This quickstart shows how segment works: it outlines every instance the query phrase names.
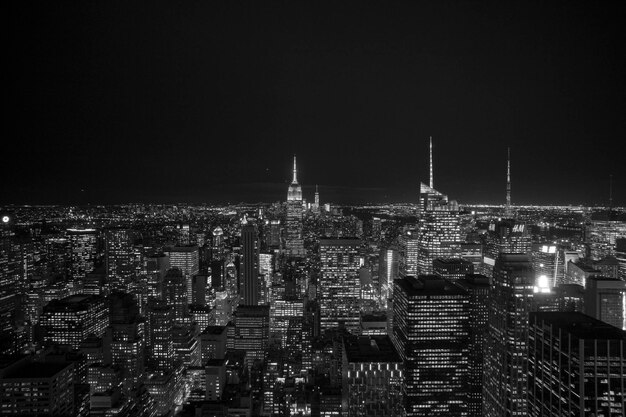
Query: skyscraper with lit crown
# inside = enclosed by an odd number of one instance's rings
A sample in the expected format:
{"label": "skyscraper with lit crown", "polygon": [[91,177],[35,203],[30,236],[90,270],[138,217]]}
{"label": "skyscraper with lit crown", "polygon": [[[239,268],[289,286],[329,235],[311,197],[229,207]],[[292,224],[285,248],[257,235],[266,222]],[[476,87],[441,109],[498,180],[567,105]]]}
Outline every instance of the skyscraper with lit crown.
{"label": "skyscraper with lit crown", "polygon": [[448,201],[448,196],[434,189],[432,154],[432,137],[430,147],[430,186],[420,182],[419,212],[420,216],[418,242],[418,274],[433,274],[433,260],[439,258],[449,258],[454,257],[460,253],[461,235],[460,229],[459,208],[457,202],[453,200]]}
{"label": "skyscraper with lit crown", "polygon": [[305,253],[302,232],[303,203],[302,198],[302,189],[297,179],[297,173],[296,158],[294,155],[293,172],[293,176],[292,183],[288,186],[287,201],[286,230],[286,247],[288,254],[294,257],[304,257]]}

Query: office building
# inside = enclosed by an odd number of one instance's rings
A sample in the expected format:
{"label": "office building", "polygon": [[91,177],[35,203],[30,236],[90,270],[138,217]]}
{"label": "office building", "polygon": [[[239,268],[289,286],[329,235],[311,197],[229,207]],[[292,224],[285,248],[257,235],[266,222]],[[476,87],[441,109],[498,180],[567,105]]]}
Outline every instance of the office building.
{"label": "office building", "polygon": [[394,298],[393,341],[404,363],[403,402],[406,416],[464,416],[468,414],[467,395],[467,383],[469,352],[469,298],[467,292],[454,284],[434,275],[421,275],[417,277],[406,277],[395,281]]}
{"label": "office building", "polygon": [[594,276],[587,280],[585,291],[584,306],[585,314],[621,329],[626,329],[626,314],[625,310],[626,302],[626,282],[614,278],[598,277]]}
{"label": "office building", "polygon": [[251,224],[247,224],[242,227],[241,236],[242,251],[241,266],[241,274],[242,278],[240,287],[241,299],[241,304],[254,306],[259,304],[260,281],[259,280],[259,243],[257,227]]}
{"label": "office building", "polygon": [[343,339],[343,347],[342,374],[344,391],[343,395],[347,403],[347,416],[371,417],[398,416],[403,415],[402,398],[403,368],[402,360],[392,343],[389,336],[348,336]]}
{"label": "office building", "polygon": [[103,298],[93,295],[78,294],[58,300],[53,300],[45,306],[39,320],[39,324],[42,330],[44,343],[52,343],[62,345],[69,345],[77,349],[80,345],[89,335],[102,336],[109,323],[109,312]]}
{"label": "office building", "polygon": [[474,265],[470,262],[460,258],[450,258],[446,259],[435,259],[433,262],[433,274],[449,280],[458,280],[464,278],[466,274],[474,274]]}
{"label": "office building", "polygon": [[333,329],[344,328],[357,335],[359,328],[360,295],[359,264],[359,250],[361,243],[359,239],[320,239],[320,263],[321,261],[319,288],[319,296],[322,331]]}
{"label": "office building", "polygon": [[0,399],[0,414],[5,415],[56,416],[66,416],[75,415],[74,402],[74,364],[65,362],[59,363],[20,361],[0,371],[0,391],[2,395]]}
{"label": "office building", "polygon": [[97,252],[97,233],[96,229],[78,229],[75,228],[66,230],[71,250],[71,262],[70,271],[74,280],[81,280],[85,278],[85,275],[93,270]]}
{"label": "office building", "polygon": [[484,352],[486,335],[488,331],[488,307],[490,291],[490,285],[489,278],[483,275],[477,274],[468,274],[463,278],[455,281],[456,285],[462,288],[467,292],[469,299],[469,352],[467,382],[467,408],[469,417],[482,417],[484,360]]}
{"label": "office building", "polygon": [[624,415],[626,407],[626,363],[623,359],[626,355],[626,332],[603,322],[578,312],[530,313],[528,356],[528,417],[549,416],[617,416]]}
{"label": "office building", "polygon": [[196,246],[180,246],[178,247],[165,247],[164,252],[169,258],[170,268],[177,268],[182,272],[186,290],[187,305],[192,303],[192,277],[199,274],[199,248]]}
{"label": "office building", "polygon": [[250,368],[255,360],[264,360],[269,344],[269,306],[251,306],[243,305],[238,307],[233,316],[233,322],[232,345],[234,350],[246,351],[246,363]]}
{"label": "office building", "polygon": [[534,274],[530,257],[524,254],[510,254],[504,253],[499,255],[494,266],[491,298],[489,304],[489,328],[486,341],[484,372],[483,413],[484,417],[519,416],[526,415],[527,403],[527,354],[528,332],[528,315],[531,309],[534,283]]}

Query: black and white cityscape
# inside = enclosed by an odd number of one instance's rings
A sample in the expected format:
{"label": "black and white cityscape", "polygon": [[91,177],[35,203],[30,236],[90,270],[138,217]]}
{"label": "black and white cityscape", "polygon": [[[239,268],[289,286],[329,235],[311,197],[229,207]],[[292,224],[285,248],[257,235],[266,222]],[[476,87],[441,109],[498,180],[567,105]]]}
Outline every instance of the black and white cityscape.
{"label": "black and white cityscape", "polygon": [[137,417],[368,416],[532,417],[547,416],[626,417],[626,160],[621,142],[626,135],[626,56],[621,42],[626,5],[567,2],[512,4],[469,2],[249,2],[8,4],[4,6],[12,52],[14,94],[2,154],[3,187],[0,191],[0,415]]}

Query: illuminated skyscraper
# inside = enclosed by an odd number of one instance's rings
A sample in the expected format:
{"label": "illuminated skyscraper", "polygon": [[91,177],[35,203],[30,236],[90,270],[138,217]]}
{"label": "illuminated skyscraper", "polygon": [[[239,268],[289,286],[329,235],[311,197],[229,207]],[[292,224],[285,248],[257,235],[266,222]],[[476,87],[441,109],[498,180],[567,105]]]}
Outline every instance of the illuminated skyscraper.
{"label": "illuminated skyscraper", "polygon": [[484,353],[485,340],[488,329],[488,306],[490,290],[489,278],[483,275],[477,274],[471,274],[454,282],[466,291],[469,297],[469,360],[468,364],[467,393],[468,417],[482,417]]}
{"label": "illuminated skyscraper", "polygon": [[419,229],[412,229],[406,231],[402,241],[404,245],[404,252],[405,256],[403,276],[417,276],[419,273]]}
{"label": "illuminated skyscraper", "polygon": [[577,312],[530,313],[528,356],[528,413],[529,417],[553,416],[623,416],[626,408],[626,364],[624,360],[626,349],[626,332],[593,318]]}
{"label": "illuminated skyscraper", "polygon": [[173,330],[173,310],[167,302],[163,300],[151,300],[148,304],[148,333],[149,351],[148,364],[151,371],[169,372],[173,369],[174,363]]}
{"label": "illuminated skyscraper", "polygon": [[212,251],[212,260],[222,260],[224,257],[224,233],[222,228],[218,226],[213,230]]}
{"label": "illuminated skyscraper", "polygon": [[356,336],[344,338],[343,343],[342,377],[345,390],[343,395],[347,403],[347,416],[371,417],[386,416],[403,416],[402,398],[403,366],[402,360],[392,343],[389,337],[385,336]]}
{"label": "illuminated skyscraper", "polygon": [[136,265],[136,256],[133,245],[132,236],[132,231],[128,229],[116,228],[112,228],[105,231],[105,261],[107,280],[111,290],[116,290],[127,291],[130,282],[137,272],[141,265]]}
{"label": "illuminated skyscraper", "polygon": [[590,277],[586,283],[584,302],[584,306],[585,314],[626,331],[626,313],[625,309],[626,303],[626,282],[620,280],[615,278],[597,277]]}
{"label": "illuminated skyscraper", "polygon": [[178,268],[181,272],[183,276],[186,290],[187,303],[192,304],[192,276],[199,274],[199,248],[196,246],[181,246],[179,247],[168,247],[164,249],[164,253],[169,256],[171,268]]}
{"label": "illuminated skyscraper", "polygon": [[85,275],[93,270],[97,251],[97,231],[94,229],[68,229],[67,233],[71,249],[71,269],[72,278],[76,280],[81,280],[85,278]]}
{"label": "illuminated skyscraper", "polygon": [[172,320],[177,324],[183,323],[188,312],[187,294],[184,276],[179,268],[173,268],[168,270],[164,279],[163,288],[163,298],[166,302],[168,306],[172,308]]}
{"label": "illuminated skyscraper", "polygon": [[269,306],[261,306],[243,305],[238,307],[233,317],[234,333],[232,339],[232,345],[235,350],[241,350],[246,352],[246,363],[250,368],[255,360],[264,360],[267,353],[267,349],[269,345]]}
{"label": "illuminated skyscraper", "polygon": [[294,257],[302,257],[305,255],[302,231],[303,204],[302,197],[302,190],[297,180],[296,159],[294,155],[293,176],[292,183],[288,186],[287,201],[286,230],[286,237],[285,241],[287,250],[290,255]]}
{"label": "illuminated skyscraper", "polygon": [[240,289],[241,295],[241,303],[245,305],[259,305],[259,292],[260,288],[259,275],[259,241],[256,226],[248,224],[242,227],[241,235],[242,257],[242,276]]}
{"label": "illuminated skyscraper", "polygon": [[90,335],[102,336],[109,323],[109,312],[103,298],[93,295],[86,295],[80,294],[67,297],[60,300],[53,300],[45,306],[39,322],[44,335],[44,342],[53,343],[63,345],[69,345],[77,349],[84,340]]}
{"label": "illuminated skyscraper", "polygon": [[409,276],[395,281],[394,298],[393,341],[404,363],[403,397],[406,416],[466,416],[468,412],[466,383],[468,370],[469,343],[469,299],[465,290],[441,278],[433,275],[421,275],[417,277]]}
{"label": "illuminated skyscraper", "polygon": [[320,251],[321,273],[319,285],[321,318],[321,330],[344,328],[356,334],[359,329],[360,291],[359,268],[359,249],[361,241],[357,239],[320,239]]}
{"label": "illuminated skyscraper", "polygon": [[433,261],[438,258],[453,258],[460,254],[461,239],[459,217],[459,209],[456,201],[448,201],[446,196],[430,188],[422,193],[420,199],[424,200],[419,222],[418,249],[417,260],[419,274],[433,274]]}
{"label": "illuminated skyscraper", "polygon": [[530,257],[524,254],[504,254],[499,255],[494,267],[492,293],[489,305],[489,329],[486,341],[486,353],[484,369],[483,411],[484,417],[525,416],[527,407],[527,355],[528,333],[528,316],[530,311],[535,281]]}

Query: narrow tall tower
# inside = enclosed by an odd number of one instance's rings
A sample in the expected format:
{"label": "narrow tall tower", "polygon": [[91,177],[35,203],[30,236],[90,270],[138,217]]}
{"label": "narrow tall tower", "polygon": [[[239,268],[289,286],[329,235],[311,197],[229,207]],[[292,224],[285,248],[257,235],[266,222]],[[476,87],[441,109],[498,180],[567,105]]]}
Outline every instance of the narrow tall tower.
{"label": "narrow tall tower", "polygon": [[507,191],[506,200],[506,214],[509,215],[511,214],[511,187],[510,166],[510,148],[507,148],[507,178],[506,193]]}
{"label": "narrow tall tower", "polygon": [[430,188],[434,188],[433,168],[433,151],[432,136],[430,136],[430,183],[429,181]]}
{"label": "narrow tall tower", "polygon": [[315,206],[319,208],[319,195],[318,186],[316,183],[315,197],[314,202]]}
{"label": "narrow tall tower", "polygon": [[609,183],[609,209],[612,210],[613,206],[612,187],[612,182],[613,176],[614,175],[610,174]]}
{"label": "narrow tall tower", "polygon": [[293,177],[292,184],[296,184],[298,183],[297,178],[296,158],[296,157],[294,154],[293,171]]}

